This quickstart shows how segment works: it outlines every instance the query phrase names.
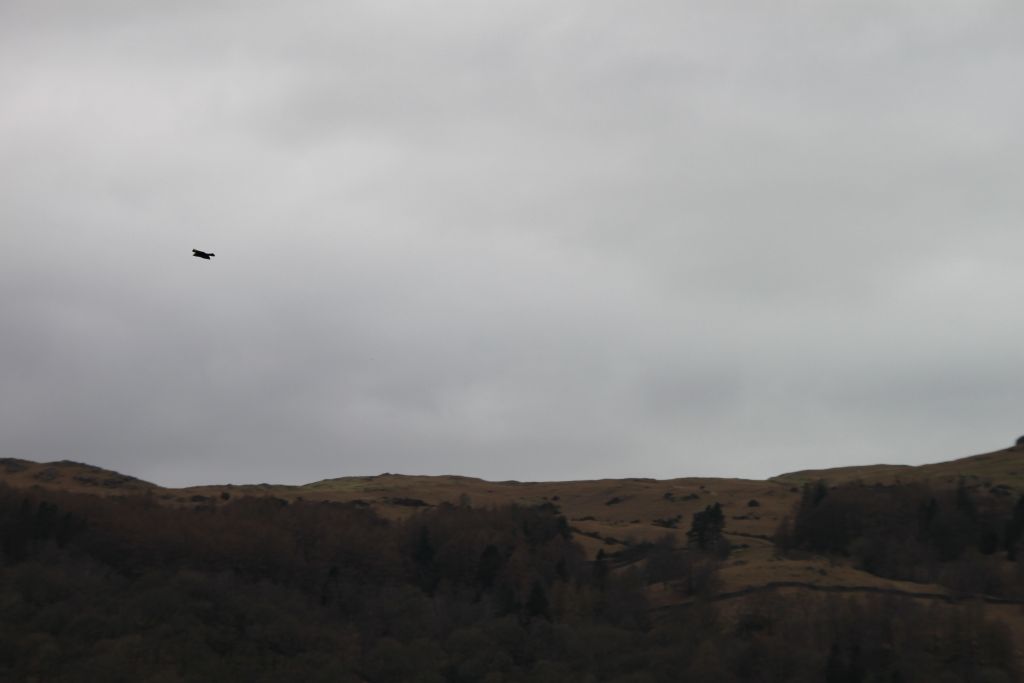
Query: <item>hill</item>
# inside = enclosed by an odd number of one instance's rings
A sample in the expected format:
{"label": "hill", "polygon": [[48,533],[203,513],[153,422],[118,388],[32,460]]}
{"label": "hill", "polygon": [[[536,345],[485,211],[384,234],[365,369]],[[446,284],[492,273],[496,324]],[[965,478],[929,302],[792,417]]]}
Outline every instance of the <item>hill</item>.
{"label": "hill", "polygon": [[694,514],[717,502],[727,516],[727,533],[735,539],[768,540],[797,503],[802,485],[824,480],[830,487],[849,484],[882,485],[922,482],[940,489],[953,489],[962,480],[986,495],[1009,496],[1024,494],[1024,447],[1015,447],[940,463],[917,466],[897,465],[856,466],[794,472],[760,480],[713,478],[684,478],[661,480],[638,478],[547,482],[491,481],[455,475],[436,476],[391,474],[327,479],[299,486],[265,484],[196,486],[178,489],[166,488],[127,475],[68,460],[46,463],[0,458],[0,482],[17,488],[36,487],[105,495],[148,494],[173,505],[222,504],[237,496],[273,496],[287,500],[348,502],[368,506],[387,518],[401,518],[444,503],[480,506],[554,504],[580,533],[581,541],[593,555],[599,547],[651,540],[670,533],[682,542]]}
{"label": "hill", "polygon": [[[397,519],[446,503],[481,506],[553,504],[566,516],[591,559],[601,549],[609,550],[670,535],[684,545],[692,516],[717,502],[726,516],[726,533],[735,545],[764,549],[771,547],[771,538],[800,499],[801,486],[822,480],[832,487],[854,483],[876,485],[923,482],[941,489],[953,489],[962,479],[987,496],[1010,496],[1024,494],[1024,447],[1015,447],[940,463],[917,466],[887,465],[844,467],[781,474],[766,481],[718,478],[684,478],[661,480],[638,478],[547,482],[491,481],[456,475],[437,476],[390,474],[327,479],[299,486],[266,484],[197,486],[178,489],[162,487],[127,475],[68,460],[46,463],[0,458],[0,481],[12,487],[37,487],[104,495],[147,494],[171,505],[220,505],[238,496],[274,496],[285,500],[334,501],[369,507],[386,518]],[[767,571],[762,579],[790,577],[790,572]],[[747,566],[744,577],[754,573]]]}
{"label": "hill", "polygon": [[891,465],[884,464],[801,471],[779,475],[769,480],[785,484],[801,484],[825,479],[831,484],[842,484],[854,482],[889,485],[898,483],[923,482],[942,487],[955,486],[962,478],[972,484],[1001,487],[1015,491],[1024,491],[1024,445],[1016,445],[1009,448],[953,460],[917,466]]}
{"label": "hill", "polygon": [[[224,484],[172,489],[82,463],[0,459],[0,492],[58,496],[51,505],[116,525],[130,555],[141,542],[150,552],[210,528],[255,514],[246,524],[248,543],[258,543],[273,508],[238,507],[247,501],[267,501],[294,509],[297,522],[267,539],[282,548],[292,546],[283,534],[327,533],[319,517],[338,506],[367,516],[364,521],[415,536],[417,525],[441,524],[459,510],[494,510],[494,515],[523,515],[499,510],[535,510],[564,517],[566,534],[592,569],[568,569],[570,555],[563,556],[564,571],[582,578],[602,564],[625,585],[643,585],[644,611],[658,620],[675,619],[702,600],[715,604],[723,624],[737,629],[759,609],[770,622],[789,609],[772,600],[815,602],[833,596],[890,600],[888,610],[939,610],[955,623],[967,605],[983,606],[977,617],[1006,627],[1016,662],[1024,668],[1024,591],[1016,561],[1007,562],[1017,542],[1015,504],[1024,492],[1024,448],[1016,447],[923,466],[883,465],[810,470],[779,475],[766,481],[712,478],[586,480],[550,482],[489,481],[461,476],[382,475],[328,479],[300,486]],[[725,552],[696,550],[688,534],[711,510],[720,511]],[[188,541],[208,550],[220,546],[228,563],[233,552],[244,558],[271,551],[237,544],[226,526],[215,539]],[[140,525],[153,524],[153,533],[132,526],[115,511],[127,504]],[[179,520],[200,531],[179,531],[159,541]],[[525,606],[530,589],[525,583],[517,588]],[[110,500],[115,507],[98,507],[88,500]],[[302,575],[308,569],[292,568],[280,576]],[[362,518],[339,512],[348,524]],[[218,509],[228,516],[211,517]]]}
{"label": "hill", "polygon": [[10,486],[21,488],[37,486],[73,492],[94,493],[103,495],[114,494],[135,494],[160,489],[157,485],[129,476],[87,464],[68,460],[44,463],[12,458],[0,458],[0,481]]}

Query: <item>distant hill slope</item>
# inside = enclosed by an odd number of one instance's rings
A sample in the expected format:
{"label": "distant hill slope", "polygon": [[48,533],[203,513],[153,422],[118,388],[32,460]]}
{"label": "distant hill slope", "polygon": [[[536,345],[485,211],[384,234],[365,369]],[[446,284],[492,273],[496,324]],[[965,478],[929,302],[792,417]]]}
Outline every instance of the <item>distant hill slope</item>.
{"label": "distant hill slope", "polygon": [[[13,487],[53,489],[106,496],[146,495],[168,506],[212,508],[246,496],[270,496],[287,500],[343,502],[369,508],[388,520],[406,518],[445,503],[483,507],[512,504],[553,506],[566,517],[574,538],[592,560],[602,551],[620,568],[635,560],[625,559],[645,543],[672,537],[677,547],[685,546],[694,515],[717,503],[725,516],[725,535],[732,545],[732,553],[719,570],[719,599],[781,591],[793,596],[827,591],[899,595],[941,604],[950,591],[938,585],[885,578],[859,569],[841,556],[784,556],[772,540],[782,521],[796,510],[803,484],[825,479],[831,487],[856,482],[885,485],[921,481],[935,488],[955,487],[962,479],[980,496],[1005,501],[1024,492],[1024,447],[1013,447],[955,460],[918,466],[898,465],[857,466],[792,472],[765,481],[716,478],[683,478],[664,480],[636,478],[548,482],[488,481],[471,477],[386,474],[327,479],[300,486],[263,484],[247,485],[210,485],[172,489],[87,464],[68,461],[41,463],[8,458],[0,459],[0,483]],[[1012,629],[1020,660],[1024,666],[1024,620],[1017,605],[989,606]],[[669,608],[683,604],[680,594],[671,587],[651,586],[649,598],[653,608]]]}
{"label": "distant hill slope", "polygon": [[35,486],[102,495],[148,494],[170,505],[219,505],[239,496],[274,496],[280,498],[348,502],[370,507],[385,517],[400,518],[443,503],[483,506],[511,504],[556,506],[570,522],[589,554],[670,535],[683,545],[694,514],[718,502],[726,517],[726,530],[736,544],[768,544],[783,518],[792,513],[804,483],[825,479],[831,486],[858,481],[868,484],[925,481],[937,487],[955,486],[962,477],[973,485],[1003,495],[1024,491],[1024,447],[1016,447],[946,462],[918,466],[896,465],[856,466],[794,472],[763,480],[688,478],[661,480],[638,478],[549,482],[490,481],[456,475],[434,476],[388,474],[328,479],[300,486],[266,484],[246,485],[205,485],[175,490],[86,464],[69,461],[42,463],[13,459],[0,459],[0,482],[19,488]]}
{"label": "distant hill slope", "polygon": [[770,548],[772,537],[785,517],[793,512],[803,484],[823,479],[833,486],[857,481],[872,485],[923,480],[937,487],[955,486],[962,477],[972,486],[1003,495],[1024,491],[1024,447],[1014,448],[924,466],[890,465],[858,466],[794,472],[763,480],[688,478],[664,480],[637,478],[547,482],[491,481],[456,475],[430,476],[392,474],[333,478],[298,486],[266,484],[244,485],[209,485],[172,489],[83,463],[68,461],[41,463],[15,459],[0,459],[0,482],[17,488],[39,487],[102,495],[148,494],[169,505],[220,505],[240,496],[272,496],[288,500],[348,502],[367,507],[388,518],[402,518],[444,503],[489,506],[511,504],[529,505],[552,504],[567,517],[578,539],[592,558],[601,549],[611,552],[631,544],[670,536],[683,545],[694,514],[717,502],[724,510],[727,534],[735,545]]}
{"label": "distant hill slope", "polygon": [[[682,544],[693,514],[718,502],[730,517],[729,525],[732,532],[767,538],[796,501],[797,491],[776,482],[734,479],[690,478],[666,480],[642,479],[619,479],[547,482],[490,481],[460,476],[428,476],[385,474],[376,476],[336,478],[296,487],[274,487],[269,493],[282,498],[350,502],[371,507],[379,514],[391,518],[404,517],[443,503],[491,506],[512,504],[529,505],[549,504],[557,507],[577,532],[580,541],[592,556],[601,548],[621,547],[627,542],[652,540],[670,533]],[[255,487],[205,486],[177,491],[173,495],[189,499],[199,496],[208,501],[226,500],[235,495],[253,495]]]}
{"label": "distant hill slope", "polygon": [[1024,446],[1015,446],[1005,449],[943,462],[914,466],[885,464],[799,471],[773,477],[769,480],[785,484],[800,484],[824,479],[834,485],[858,481],[868,484],[890,484],[900,482],[922,481],[938,486],[955,485],[962,477],[969,482],[1010,488],[1024,492]]}
{"label": "distant hill slope", "polygon": [[66,460],[44,463],[12,458],[0,458],[0,481],[10,486],[21,488],[33,486],[39,486],[77,492],[108,494],[143,493],[148,490],[155,490],[161,488],[155,484],[88,464]]}

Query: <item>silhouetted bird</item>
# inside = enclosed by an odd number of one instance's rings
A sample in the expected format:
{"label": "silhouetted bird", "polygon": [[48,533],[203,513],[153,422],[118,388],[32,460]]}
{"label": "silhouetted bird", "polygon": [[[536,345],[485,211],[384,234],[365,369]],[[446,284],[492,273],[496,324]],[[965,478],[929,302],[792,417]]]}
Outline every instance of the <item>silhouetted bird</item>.
{"label": "silhouetted bird", "polygon": [[216,254],[200,251],[202,250],[192,249],[194,257],[202,258],[208,260]]}

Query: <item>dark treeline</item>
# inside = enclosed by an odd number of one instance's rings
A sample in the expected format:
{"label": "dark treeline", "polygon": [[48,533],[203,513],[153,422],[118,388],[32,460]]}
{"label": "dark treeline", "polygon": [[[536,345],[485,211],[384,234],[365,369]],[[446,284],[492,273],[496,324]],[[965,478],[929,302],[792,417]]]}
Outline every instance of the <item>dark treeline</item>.
{"label": "dark treeline", "polygon": [[805,485],[796,512],[780,528],[776,541],[784,550],[834,554],[850,557],[857,567],[886,578],[937,583],[964,593],[1024,599],[1024,562],[1019,562],[1024,541],[1024,497],[1017,498],[998,488],[968,487],[962,480],[954,490],[935,490],[921,483],[887,486],[853,484],[829,488],[824,482]]}
{"label": "dark treeline", "polygon": [[[480,508],[442,504],[396,522],[354,505],[248,498],[190,508],[171,508],[145,497],[105,498],[0,487],[0,681],[326,681],[494,683],[526,681],[652,683],[664,681],[1004,681],[1016,680],[1008,635],[980,611],[878,600],[751,598],[733,615],[706,599],[715,588],[715,568],[723,559],[720,515],[710,507],[686,548],[675,548],[669,540],[645,546],[642,557],[626,566],[610,557],[587,562],[556,506]],[[652,611],[646,596],[671,584],[689,598],[686,606]]]}

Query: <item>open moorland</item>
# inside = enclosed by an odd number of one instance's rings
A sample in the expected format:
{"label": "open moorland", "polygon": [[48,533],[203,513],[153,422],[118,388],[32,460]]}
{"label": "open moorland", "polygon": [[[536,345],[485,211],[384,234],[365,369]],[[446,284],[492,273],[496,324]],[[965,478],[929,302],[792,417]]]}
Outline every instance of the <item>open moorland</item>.
{"label": "open moorland", "polygon": [[227,484],[171,489],[82,463],[0,459],[0,531],[3,541],[2,680],[359,680],[365,681],[672,680],[920,680],[1013,681],[1024,671],[1024,572],[1017,554],[1024,540],[1024,448],[1014,448],[925,466],[877,465],[786,473],[765,481],[701,478],[526,482],[393,474],[329,479],[300,486]]}

